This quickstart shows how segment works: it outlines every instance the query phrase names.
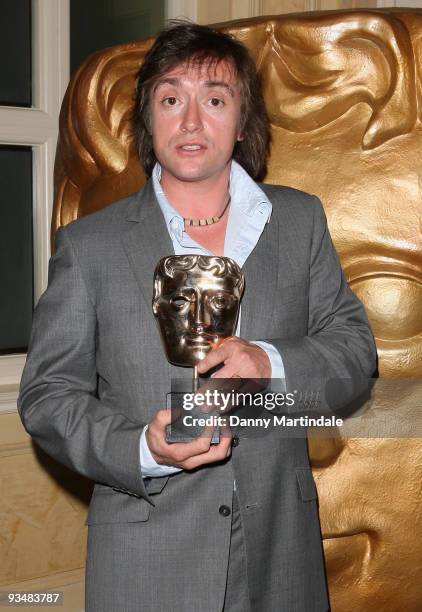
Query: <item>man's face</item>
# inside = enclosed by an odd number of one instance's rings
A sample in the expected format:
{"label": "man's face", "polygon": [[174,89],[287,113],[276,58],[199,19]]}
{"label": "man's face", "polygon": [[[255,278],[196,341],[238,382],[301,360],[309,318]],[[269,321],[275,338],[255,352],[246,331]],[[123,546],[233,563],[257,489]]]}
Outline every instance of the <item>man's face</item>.
{"label": "man's face", "polygon": [[234,335],[235,328],[241,296],[234,277],[230,275],[219,277],[211,271],[203,271],[198,266],[187,272],[180,271],[172,278],[167,276],[162,279],[161,289],[154,303],[153,309],[158,321],[168,360],[173,364],[185,366],[195,366],[219,340]]}
{"label": "man's face", "polygon": [[228,169],[235,143],[241,139],[240,128],[240,93],[235,70],[229,62],[223,61],[216,65],[206,63],[201,65],[193,63],[189,65],[183,64],[162,75],[153,88],[151,100],[151,124],[154,152],[162,168],[162,181],[173,180],[193,182],[217,178]]}

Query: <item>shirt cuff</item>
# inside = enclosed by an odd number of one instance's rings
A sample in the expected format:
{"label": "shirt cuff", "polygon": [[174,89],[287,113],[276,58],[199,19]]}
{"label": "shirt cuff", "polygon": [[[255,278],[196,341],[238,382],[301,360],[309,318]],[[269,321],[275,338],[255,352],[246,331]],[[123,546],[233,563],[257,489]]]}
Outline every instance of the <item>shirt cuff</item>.
{"label": "shirt cuff", "polygon": [[158,477],[167,476],[182,471],[182,468],[158,464],[151,455],[146,438],[146,432],[148,428],[147,424],[143,429],[140,439],[140,459],[141,473],[143,478],[148,477]]}
{"label": "shirt cuff", "polygon": [[264,350],[269,358],[271,366],[271,379],[277,379],[277,381],[282,381],[282,386],[286,391],[285,378],[285,371],[283,361],[281,355],[277,349],[271,344],[267,342],[261,341],[251,341],[251,344],[255,344]]}

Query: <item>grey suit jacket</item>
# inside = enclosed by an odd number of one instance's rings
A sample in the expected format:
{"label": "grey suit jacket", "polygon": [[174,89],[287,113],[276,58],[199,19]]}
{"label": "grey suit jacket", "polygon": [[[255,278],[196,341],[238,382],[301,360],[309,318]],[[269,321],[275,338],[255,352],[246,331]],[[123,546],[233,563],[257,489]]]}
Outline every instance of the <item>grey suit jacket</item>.
{"label": "grey suit jacket", "polygon": [[[239,495],[247,561],[249,591],[253,612],[320,612],[328,608],[315,484],[310,469],[305,438],[290,438],[273,429],[264,436],[241,438],[229,461],[194,471],[143,481],[139,463],[139,439],[142,428],[164,404],[171,378],[190,375],[184,369],[168,365],[151,310],[153,269],[160,258],[174,252],[150,182],[138,193],[60,229],[57,235],[57,250],[50,263],[48,288],[36,307],[29,351],[21,387],[19,409],[25,428],[49,455],[96,482],[88,514],[87,611],[104,612],[131,611],[218,612],[222,609],[229,548],[231,519],[218,512],[221,505],[231,506],[234,477]],[[273,216],[244,267],[246,286],[242,304],[241,337],[250,340],[269,340],[282,353],[288,389],[317,386],[331,376],[362,380],[373,372],[376,363],[373,340],[362,305],[348,288],[328,233],[324,213],[317,198],[289,188],[262,185],[273,205]]]}

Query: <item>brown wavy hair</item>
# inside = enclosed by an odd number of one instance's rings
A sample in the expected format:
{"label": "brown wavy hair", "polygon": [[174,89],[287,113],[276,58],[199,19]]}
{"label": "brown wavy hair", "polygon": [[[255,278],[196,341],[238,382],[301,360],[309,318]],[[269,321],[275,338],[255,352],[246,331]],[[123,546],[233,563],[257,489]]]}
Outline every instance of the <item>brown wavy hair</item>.
{"label": "brown wavy hair", "polygon": [[224,60],[229,62],[234,68],[239,83],[241,99],[241,131],[244,139],[236,143],[233,152],[233,158],[256,180],[262,179],[266,172],[266,162],[270,141],[270,126],[262,94],[260,81],[255,64],[246,47],[232,36],[209,27],[182,21],[172,21],[170,26],[161,32],[146,55],[137,75],[135,94],[135,106],[133,116],[134,137],[139,157],[147,177],[151,176],[153,168],[157,160],[154,153],[150,128],[150,107],[151,93],[156,82],[165,73],[181,64],[205,64],[211,69]]}

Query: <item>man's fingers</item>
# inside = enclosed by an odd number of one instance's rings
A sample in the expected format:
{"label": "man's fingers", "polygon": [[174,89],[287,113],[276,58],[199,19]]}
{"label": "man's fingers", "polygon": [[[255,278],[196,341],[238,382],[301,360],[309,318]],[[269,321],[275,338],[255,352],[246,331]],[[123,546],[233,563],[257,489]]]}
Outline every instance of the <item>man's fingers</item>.
{"label": "man's fingers", "polygon": [[222,363],[231,355],[232,350],[230,346],[229,338],[222,343],[216,348],[209,351],[204,359],[198,363],[198,370],[200,373],[204,373]]}
{"label": "man's fingers", "polygon": [[232,379],[232,377],[235,383],[234,375],[236,374],[236,367],[230,364],[227,364],[221,368],[212,375],[212,379]]}
{"label": "man's fingers", "polygon": [[220,443],[217,445],[211,445],[207,453],[190,458],[183,462],[180,467],[182,467],[186,470],[192,470],[200,466],[221,461],[230,456],[231,452],[231,437],[222,437]]}
{"label": "man's fingers", "polygon": [[213,348],[198,365],[198,371],[202,373],[206,372],[220,364],[224,363],[224,367],[213,374],[213,378],[231,378],[235,373],[244,378],[271,378],[271,362],[265,350],[258,346],[236,337],[230,337],[221,343],[217,348]]}
{"label": "man's fingers", "polygon": [[150,427],[155,424],[159,429],[163,429],[164,430],[166,426],[172,422],[172,411],[168,409],[162,409],[158,411],[157,411],[153,420],[150,424]]}
{"label": "man's fingers", "polygon": [[179,465],[183,462],[190,458],[205,454],[210,450],[210,437],[201,436],[191,442],[181,443],[166,444],[164,451],[173,462],[174,463]]}
{"label": "man's fingers", "polygon": [[[189,442],[168,444],[165,439],[165,428],[170,424],[171,420],[170,410],[166,410],[157,412],[156,416],[150,424],[147,431],[147,439],[150,450],[156,462],[166,465],[175,465],[180,466],[180,463],[191,457],[207,453],[211,444],[211,439],[214,429],[214,425],[207,426],[202,430],[201,435]],[[169,414],[160,414],[162,411]]]}
{"label": "man's fingers", "polygon": [[232,437],[229,427],[221,427],[220,432],[220,440],[219,444],[211,444],[211,440],[214,429],[214,425],[207,426],[202,430],[201,435],[189,442],[181,443],[168,444],[165,439],[165,429],[171,422],[171,411],[165,409],[157,412],[154,418],[149,425],[146,433],[149,449],[157,463],[165,465],[171,465],[185,469],[191,470],[203,465],[223,460],[230,456],[231,450],[231,441]]}

